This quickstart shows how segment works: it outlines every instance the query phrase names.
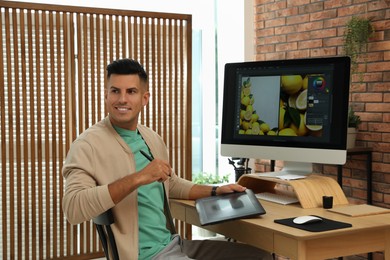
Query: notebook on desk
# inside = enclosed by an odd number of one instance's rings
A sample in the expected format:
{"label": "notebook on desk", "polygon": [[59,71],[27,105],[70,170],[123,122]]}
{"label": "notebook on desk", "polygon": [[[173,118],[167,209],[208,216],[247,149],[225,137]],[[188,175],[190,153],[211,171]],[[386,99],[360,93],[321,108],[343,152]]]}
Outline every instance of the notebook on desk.
{"label": "notebook on desk", "polygon": [[349,216],[354,217],[364,216],[380,214],[388,214],[390,213],[390,209],[365,204],[362,204],[358,205],[350,205],[334,207],[334,208],[328,210],[333,212]]}
{"label": "notebook on desk", "polygon": [[197,212],[198,212],[201,225],[206,225],[219,223],[225,221],[261,215],[266,213],[266,212],[256,197],[252,190],[246,188],[246,191],[215,196],[209,197],[204,198],[196,200],[195,204]]}

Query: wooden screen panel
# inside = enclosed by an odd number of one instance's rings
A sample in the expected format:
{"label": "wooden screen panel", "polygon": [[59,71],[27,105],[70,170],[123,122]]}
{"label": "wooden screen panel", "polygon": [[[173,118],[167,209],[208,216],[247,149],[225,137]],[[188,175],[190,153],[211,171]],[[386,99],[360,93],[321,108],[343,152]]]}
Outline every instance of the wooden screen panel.
{"label": "wooden screen panel", "polygon": [[[0,82],[1,178],[1,233],[3,238],[0,242],[0,259],[86,259],[103,255],[93,224],[89,222],[74,226],[68,225],[61,208],[64,184],[61,174],[62,164],[71,143],[81,132],[103,118],[106,114],[104,103],[105,66],[114,59],[126,57],[137,59],[144,65],[150,76],[150,87],[153,97],[142,115],[141,122],[156,130],[166,141],[173,168],[181,176],[191,179],[191,17],[187,15],[168,14],[87,8],[11,2],[2,2],[0,17],[1,73]],[[177,223],[179,230],[191,234],[190,230],[181,223]]]}

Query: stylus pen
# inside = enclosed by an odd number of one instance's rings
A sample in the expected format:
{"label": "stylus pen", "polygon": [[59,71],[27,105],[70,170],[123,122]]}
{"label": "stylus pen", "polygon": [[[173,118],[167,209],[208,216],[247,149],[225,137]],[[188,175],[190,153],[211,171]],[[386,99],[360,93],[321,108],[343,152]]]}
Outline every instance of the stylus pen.
{"label": "stylus pen", "polygon": [[140,150],[141,154],[145,156],[149,161],[152,161],[154,159],[152,157],[142,150]]}
{"label": "stylus pen", "polygon": [[[149,161],[152,161],[154,159],[152,157],[142,150],[140,150],[141,154],[145,156]],[[167,176],[172,176],[170,174]]]}

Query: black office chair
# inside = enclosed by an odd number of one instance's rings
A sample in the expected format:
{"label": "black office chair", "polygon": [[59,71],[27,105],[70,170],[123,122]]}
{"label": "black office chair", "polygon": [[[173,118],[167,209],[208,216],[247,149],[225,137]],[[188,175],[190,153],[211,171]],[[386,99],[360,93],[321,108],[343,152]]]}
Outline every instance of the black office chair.
{"label": "black office chair", "polygon": [[110,209],[93,219],[93,221],[95,225],[98,232],[99,236],[101,242],[107,259],[110,260],[110,257],[112,257],[112,260],[119,260],[119,257],[115,240],[111,227],[111,224],[115,223],[114,222],[114,218],[111,209]]}

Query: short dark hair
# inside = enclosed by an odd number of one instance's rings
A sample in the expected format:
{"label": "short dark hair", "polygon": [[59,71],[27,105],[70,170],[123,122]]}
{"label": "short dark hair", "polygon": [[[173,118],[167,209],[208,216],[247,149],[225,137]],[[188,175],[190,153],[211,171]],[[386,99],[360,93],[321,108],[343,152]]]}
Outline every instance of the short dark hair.
{"label": "short dark hair", "polygon": [[142,65],[137,61],[132,59],[125,58],[123,59],[119,59],[114,61],[108,65],[107,66],[106,71],[107,69],[107,79],[109,79],[112,74],[126,75],[131,74],[136,74],[140,77],[141,81],[147,82],[148,80],[148,76]]}

